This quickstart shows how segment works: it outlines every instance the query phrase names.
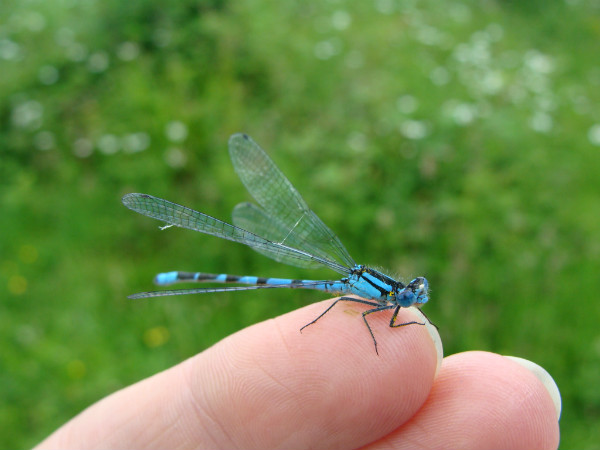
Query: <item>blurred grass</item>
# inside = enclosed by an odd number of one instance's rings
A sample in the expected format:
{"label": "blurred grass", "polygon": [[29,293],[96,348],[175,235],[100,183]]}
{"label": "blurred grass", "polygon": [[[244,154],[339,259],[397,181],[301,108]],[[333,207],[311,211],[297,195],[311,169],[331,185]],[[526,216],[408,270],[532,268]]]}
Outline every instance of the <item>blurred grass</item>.
{"label": "blurred grass", "polygon": [[600,224],[598,218],[600,119],[598,111],[600,72],[597,62],[600,25],[598,1],[536,2],[462,2],[377,0],[372,2],[217,1],[10,1],[0,4],[0,346],[0,432],[3,448],[30,446],[98,398],[187,358],[236,330],[323,297],[317,293],[295,292],[225,295],[130,302],[125,296],[148,288],[155,272],[177,269],[298,277],[313,274],[278,265],[244,247],[181,230],[158,231],[156,222],[128,212],[119,202],[125,192],[148,192],[226,219],[235,203],[248,199],[228,160],[226,141],[232,132],[248,131],[270,154],[318,214],[339,235],[357,261],[389,268],[407,278],[425,274],[434,290],[426,312],[441,329],[447,355],[476,348],[524,357],[542,364],[555,378],[563,396],[562,447],[596,449],[600,434],[596,425],[600,414],[600,340],[596,294],[600,269]]}

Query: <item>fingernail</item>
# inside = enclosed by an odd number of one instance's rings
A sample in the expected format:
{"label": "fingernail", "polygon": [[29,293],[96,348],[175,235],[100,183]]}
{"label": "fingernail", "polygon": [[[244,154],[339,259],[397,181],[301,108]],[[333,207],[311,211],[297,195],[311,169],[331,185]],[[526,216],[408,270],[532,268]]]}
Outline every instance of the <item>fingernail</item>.
{"label": "fingernail", "polygon": [[442,363],[443,357],[443,347],[441,338],[437,328],[431,323],[425,315],[421,312],[419,308],[413,307],[408,308],[417,316],[417,320],[425,324],[426,329],[430,335],[435,347],[437,355],[437,362],[435,376],[438,373]]}
{"label": "fingernail", "polygon": [[542,367],[528,360],[519,357],[509,356],[504,356],[523,366],[531,372],[540,380],[547,390],[551,397],[555,406],[558,421],[560,419],[562,405],[561,396],[557,385],[549,373]]}

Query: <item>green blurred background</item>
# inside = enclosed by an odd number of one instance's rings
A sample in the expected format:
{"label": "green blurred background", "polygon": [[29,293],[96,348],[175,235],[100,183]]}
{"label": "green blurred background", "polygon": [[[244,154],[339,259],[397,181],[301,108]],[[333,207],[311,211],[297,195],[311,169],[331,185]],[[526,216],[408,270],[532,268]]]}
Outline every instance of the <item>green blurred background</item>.
{"label": "green blurred background", "polygon": [[554,377],[563,395],[562,448],[597,448],[600,444],[600,342],[598,302],[600,263],[599,177],[600,1],[451,1],[437,0],[303,1],[11,0],[0,3],[0,441],[3,448],[29,447],[91,403],[114,391],[175,364],[241,328],[323,298],[322,293],[294,291],[226,294],[130,301],[126,295],[151,288],[154,273],[177,269],[293,277],[332,276],[279,265],[243,246],[179,229],[159,232],[159,223],[125,210],[119,199],[127,192],[149,192],[227,220],[235,203],[249,199],[228,161],[227,138],[234,132],[245,131],[264,147],[324,221],[335,231],[358,262],[384,267],[406,279],[425,274],[433,289],[426,313],[440,327],[446,354],[479,349],[524,357],[543,365]]}

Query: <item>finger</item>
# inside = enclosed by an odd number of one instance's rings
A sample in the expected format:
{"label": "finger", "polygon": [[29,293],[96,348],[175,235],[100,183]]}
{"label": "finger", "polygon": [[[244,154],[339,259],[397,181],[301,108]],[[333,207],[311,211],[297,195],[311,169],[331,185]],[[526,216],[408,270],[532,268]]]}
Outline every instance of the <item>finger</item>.
{"label": "finger", "polygon": [[385,439],[369,447],[373,449],[380,448],[398,448],[481,449],[557,449],[559,438],[558,418],[554,403],[547,389],[533,373],[511,360],[502,356],[484,352],[467,352],[445,358],[431,394],[423,408],[408,422]]}
{"label": "finger", "polygon": [[[248,328],[228,337],[211,348],[177,366],[110,396],[82,413],[45,441],[40,448],[107,447],[171,448],[180,447],[226,448],[353,448],[381,438],[407,421],[424,403],[432,386],[436,367],[436,349],[425,327],[416,325],[389,329],[389,313],[370,314],[369,322],[380,344],[379,356],[375,353],[372,341],[362,319],[363,305],[341,303],[315,324],[299,333],[299,328],[312,320],[330,304],[322,302]],[[412,311],[402,310],[397,322],[415,320]]]}

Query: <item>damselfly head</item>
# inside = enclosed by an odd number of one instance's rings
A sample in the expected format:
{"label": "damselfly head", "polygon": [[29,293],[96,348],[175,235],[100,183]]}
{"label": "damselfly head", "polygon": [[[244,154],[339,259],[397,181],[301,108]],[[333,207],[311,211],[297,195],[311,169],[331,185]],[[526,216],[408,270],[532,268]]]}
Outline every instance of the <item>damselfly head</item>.
{"label": "damselfly head", "polygon": [[417,277],[396,294],[396,298],[399,305],[403,307],[413,306],[411,305],[419,306],[425,303],[429,300],[428,293],[428,281],[423,277]]}

